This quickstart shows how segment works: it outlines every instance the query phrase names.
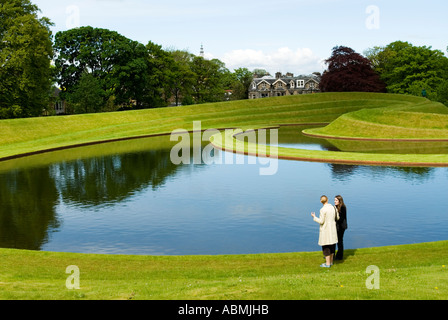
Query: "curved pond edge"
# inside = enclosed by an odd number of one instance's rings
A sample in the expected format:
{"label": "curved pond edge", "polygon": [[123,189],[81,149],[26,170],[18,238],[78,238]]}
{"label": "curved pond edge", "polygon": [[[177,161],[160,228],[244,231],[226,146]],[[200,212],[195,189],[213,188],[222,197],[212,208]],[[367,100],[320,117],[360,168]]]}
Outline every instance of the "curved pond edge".
{"label": "curved pond edge", "polygon": [[331,135],[317,134],[310,133],[305,130],[301,130],[303,135],[314,138],[329,139],[340,140],[363,141],[378,141],[391,142],[395,141],[400,142],[448,142],[448,138],[420,138],[422,139],[416,138],[374,138],[356,137],[334,136]]}
{"label": "curved pond edge", "polygon": [[[4,157],[0,157],[0,162],[22,158],[30,156],[48,153],[76,148],[78,148],[96,145],[124,141],[141,139],[157,137],[168,136],[172,134],[176,134],[202,132],[206,131],[207,129],[201,130],[189,130],[172,132],[156,133],[136,136],[132,136],[117,138],[102,140],[79,143],[57,147],[39,150],[22,153]],[[227,128],[219,128],[216,130],[235,129],[234,127],[229,127]]]}
{"label": "curved pond edge", "polygon": [[[328,163],[351,165],[391,166],[406,167],[448,167],[448,154],[377,154],[335,151],[327,151],[313,150],[297,149],[282,147],[271,148],[268,146],[263,146],[264,151],[258,152],[259,145],[254,143],[246,142],[235,139],[235,136],[242,133],[226,132],[223,139],[221,134],[214,135],[209,139],[214,147],[223,151],[231,152],[250,156],[275,158],[287,160]],[[282,126],[288,126],[319,125],[319,123],[300,123],[296,124],[281,124],[274,126],[268,126],[261,128],[252,130],[278,128]],[[218,135],[221,135],[218,140]],[[398,141],[405,141],[401,139]]]}
{"label": "curved pond edge", "polygon": [[[278,152],[271,155],[267,155],[262,152],[248,150],[258,150],[258,144],[247,143],[239,141],[234,137],[243,132],[236,133],[232,130],[239,129],[233,126],[224,128],[216,128],[220,131],[224,131],[224,135],[225,139],[220,138],[221,142],[214,138],[216,135],[210,137],[210,143],[216,148],[221,150],[250,156],[263,157],[274,157],[285,160],[328,163],[352,165],[391,166],[412,167],[448,167],[448,154],[375,154],[351,152],[310,150],[281,147],[277,147]],[[165,132],[143,135],[125,137],[81,143],[40,150],[8,156],[0,158],[0,162],[35,155],[76,148],[108,143],[131,140],[172,135],[172,132]],[[290,123],[262,126],[255,128],[246,130],[273,129],[285,126],[326,125],[329,123],[319,122],[309,122],[305,123]],[[448,141],[447,139],[383,139],[375,141]],[[305,135],[327,139],[338,139],[336,137],[312,135],[304,133]],[[373,141],[372,139],[366,138],[355,138],[358,140]],[[191,133],[198,132],[194,130],[186,130],[185,132]],[[270,151],[270,146],[263,146]],[[208,129],[202,129],[201,133]],[[227,134],[226,130],[232,131]]]}

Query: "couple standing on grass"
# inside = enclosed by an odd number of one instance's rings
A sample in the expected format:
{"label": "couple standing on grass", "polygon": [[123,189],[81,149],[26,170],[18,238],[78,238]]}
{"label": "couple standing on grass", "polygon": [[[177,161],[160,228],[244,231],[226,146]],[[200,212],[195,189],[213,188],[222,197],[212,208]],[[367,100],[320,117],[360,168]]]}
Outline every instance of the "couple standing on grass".
{"label": "couple standing on grass", "polygon": [[339,260],[343,260],[343,237],[344,233],[347,228],[347,223],[346,208],[343,199],[340,195],[335,196],[335,205],[328,204],[328,197],[324,195],[319,199],[323,206],[320,210],[320,216],[316,217],[314,212],[310,213],[315,221],[319,223],[320,227],[318,244],[322,247],[323,252],[326,262],[319,266],[329,268],[333,265],[333,259],[337,243],[338,247],[338,251],[334,259]]}

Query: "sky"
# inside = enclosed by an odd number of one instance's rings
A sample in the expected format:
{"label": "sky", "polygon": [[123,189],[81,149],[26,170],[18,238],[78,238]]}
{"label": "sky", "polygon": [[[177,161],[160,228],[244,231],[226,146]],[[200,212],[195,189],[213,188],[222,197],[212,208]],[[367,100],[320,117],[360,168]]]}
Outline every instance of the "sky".
{"label": "sky", "polygon": [[52,28],[53,33],[81,26],[91,26],[115,31],[130,39],[146,44],[151,41],[167,49],[185,50],[198,55],[203,44],[206,59],[216,58],[224,62],[227,68],[232,71],[237,68],[265,69],[273,75],[277,72],[300,74],[309,74],[313,72],[323,72],[326,68],[324,60],[331,56],[332,48],[340,45],[347,46],[360,53],[375,46],[384,46],[397,40],[406,41],[417,46],[426,46],[440,50],[447,56],[448,36],[448,0],[386,0],[232,0],[221,1],[205,0],[172,0],[168,1],[126,0],[76,0],[70,1],[30,0],[41,9],[41,15],[49,18],[55,24]]}

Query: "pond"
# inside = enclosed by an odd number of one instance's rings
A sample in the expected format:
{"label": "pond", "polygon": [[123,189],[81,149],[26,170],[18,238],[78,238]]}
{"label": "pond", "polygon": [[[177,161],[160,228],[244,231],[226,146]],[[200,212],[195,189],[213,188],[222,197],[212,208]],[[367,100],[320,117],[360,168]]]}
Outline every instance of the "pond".
{"label": "pond", "polygon": [[[247,156],[233,155],[235,164],[173,164],[170,158],[170,151],[175,142],[170,142],[169,136],[157,137],[110,143],[37,155],[0,163],[0,247],[65,252],[160,255],[237,254],[277,252],[318,251],[318,226],[309,215],[311,211],[318,212],[321,206],[319,199],[322,194],[327,194],[332,203],[334,195],[341,194],[346,202],[348,210],[348,229],[344,238],[346,248],[356,248],[446,240],[448,235],[448,208],[445,203],[448,180],[448,168],[415,168],[358,166],[279,160],[277,173],[270,175],[259,175],[262,164]],[[311,149],[338,150],[331,142],[304,137],[299,133],[302,128],[290,127],[279,130],[279,144]],[[224,156],[223,151],[213,150],[219,156]]]}

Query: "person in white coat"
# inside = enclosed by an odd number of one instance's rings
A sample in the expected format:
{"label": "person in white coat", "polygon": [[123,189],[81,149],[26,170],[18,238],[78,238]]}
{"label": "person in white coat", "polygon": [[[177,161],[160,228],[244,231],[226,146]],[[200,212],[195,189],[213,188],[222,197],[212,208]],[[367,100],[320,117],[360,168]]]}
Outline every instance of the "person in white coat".
{"label": "person in white coat", "polygon": [[336,221],[338,220],[338,213],[335,207],[328,203],[328,198],[324,195],[320,197],[320,201],[324,206],[320,209],[320,213],[319,217],[316,217],[314,212],[311,213],[313,220],[320,224],[319,234],[319,238],[318,243],[322,248],[326,260],[327,261],[319,266],[330,268],[333,264],[333,259],[335,251],[336,244],[338,240],[336,225]]}

